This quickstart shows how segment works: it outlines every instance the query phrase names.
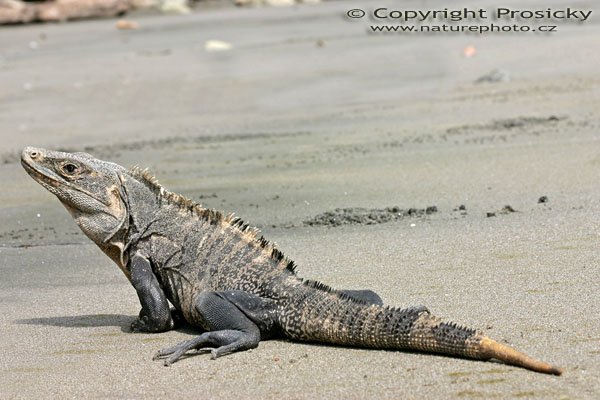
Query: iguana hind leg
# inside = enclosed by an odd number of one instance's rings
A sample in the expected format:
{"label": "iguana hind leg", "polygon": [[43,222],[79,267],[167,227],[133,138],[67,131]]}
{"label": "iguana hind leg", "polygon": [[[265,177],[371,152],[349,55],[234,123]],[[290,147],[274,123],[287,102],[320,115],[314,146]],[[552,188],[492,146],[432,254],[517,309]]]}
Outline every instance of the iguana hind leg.
{"label": "iguana hind leg", "polygon": [[162,349],[155,354],[154,359],[165,359],[164,364],[169,365],[175,362],[190,350],[210,350],[213,359],[233,352],[245,350],[257,347],[261,338],[261,334],[268,335],[273,326],[272,308],[270,301],[243,291],[230,291],[226,292],[204,292],[197,296],[195,307],[202,321],[202,327],[208,331],[196,338],[180,343],[173,347]]}

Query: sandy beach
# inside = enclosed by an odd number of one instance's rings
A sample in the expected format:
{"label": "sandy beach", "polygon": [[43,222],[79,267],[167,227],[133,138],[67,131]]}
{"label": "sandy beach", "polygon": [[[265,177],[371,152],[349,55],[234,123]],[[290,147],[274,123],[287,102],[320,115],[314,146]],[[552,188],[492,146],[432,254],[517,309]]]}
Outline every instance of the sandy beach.
{"label": "sandy beach", "polygon": [[[123,32],[115,28],[115,19],[0,27],[0,349],[5,359],[0,374],[1,398],[188,398],[229,399],[390,398],[469,398],[593,399],[600,397],[600,281],[598,273],[600,236],[600,51],[600,9],[590,1],[574,1],[569,8],[594,11],[586,22],[557,21],[555,33],[439,34],[369,33],[371,20],[346,18],[348,9],[374,9],[374,2],[336,1],[295,7],[197,10],[189,15],[128,15],[140,28]],[[481,362],[424,354],[334,347],[279,340],[261,342],[259,348],[214,360],[205,355],[190,356],[168,368],[151,359],[156,350],[196,335],[188,329],[159,334],[133,334],[128,331],[140,308],[136,293],[117,267],[83,235],[56,198],[29,178],[19,163],[20,150],[26,145],[87,152],[123,165],[148,167],[165,187],[210,207],[237,213],[297,262],[299,275],[345,289],[373,288],[390,305],[405,306],[423,304],[440,317],[483,330],[489,336],[565,369],[562,377],[546,376],[492,362]],[[431,10],[449,7],[442,1],[380,1],[378,7]],[[526,9],[566,8],[560,1],[529,1]],[[209,40],[231,44],[230,50],[211,51]],[[481,1],[477,7],[495,8],[497,1]],[[518,9],[521,2],[509,0],[501,5]]]}

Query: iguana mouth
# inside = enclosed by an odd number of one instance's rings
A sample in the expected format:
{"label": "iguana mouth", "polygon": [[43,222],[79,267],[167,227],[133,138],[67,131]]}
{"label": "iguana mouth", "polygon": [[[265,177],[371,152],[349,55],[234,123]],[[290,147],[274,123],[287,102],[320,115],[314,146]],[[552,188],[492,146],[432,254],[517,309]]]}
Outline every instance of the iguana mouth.
{"label": "iguana mouth", "polygon": [[59,180],[52,176],[47,173],[41,171],[34,162],[29,159],[27,159],[23,156],[21,159],[21,163],[24,168],[28,174],[34,178],[38,182],[53,186],[61,185],[65,185],[70,186],[69,183],[64,180]]}

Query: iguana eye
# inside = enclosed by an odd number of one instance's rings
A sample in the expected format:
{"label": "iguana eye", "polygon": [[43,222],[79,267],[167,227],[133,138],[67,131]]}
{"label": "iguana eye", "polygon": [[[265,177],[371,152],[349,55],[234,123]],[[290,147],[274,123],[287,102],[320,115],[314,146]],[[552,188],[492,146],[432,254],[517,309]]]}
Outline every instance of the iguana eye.
{"label": "iguana eye", "polygon": [[78,168],[75,164],[69,163],[66,164],[62,166],[63,171],[69,174],[73,174]]}

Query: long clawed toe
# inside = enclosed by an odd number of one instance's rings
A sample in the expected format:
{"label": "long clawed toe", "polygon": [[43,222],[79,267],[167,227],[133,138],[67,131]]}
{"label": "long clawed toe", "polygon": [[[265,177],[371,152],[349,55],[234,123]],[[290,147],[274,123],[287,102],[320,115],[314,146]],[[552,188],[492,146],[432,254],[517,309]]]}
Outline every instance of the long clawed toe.
{"label": "long clawed toe", "polygon": [[183,352],[176,352],[167,358],[163,360],[163,365],[168,367],[169,366],[179,360],[185,353]]}
{"label": "long clawed toe", "polygon": [[174,346],[161,349],[155,353],[152,360],[164,360],[164,365],[169,366],[177,361],[185,355],[188,351],[195,350],[200,353],[201,352],[209,351],[213,352],[217,349],[213,347],[201,347],[210,343],[208,339],[210,335],[204,334],[191,340],[182,342]]}
{"label": "long clawed toe", "polygon": [[183,342],[175,346],[162,349],[155,353],[152,360],[164,359],[164,365],[168,366],[179,360],[185,353],[193,349],[198,345],[195,340]]}
{"label": "long clawed toe", "polygon": [[163,359],[166,367],[177,361],[189,351],[194,350],[201,352],[210,351],[212,359],[237,351],[245,350],[257,347],[260,339],[258,332],[251,332],[253,333],[231,330],[224,330],[220,331],[206,332],[200,336],[188,341],[182,342],[172,347],[168,347],[160,350],[153,357],[154,360]]}

